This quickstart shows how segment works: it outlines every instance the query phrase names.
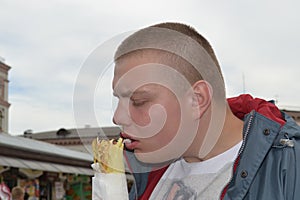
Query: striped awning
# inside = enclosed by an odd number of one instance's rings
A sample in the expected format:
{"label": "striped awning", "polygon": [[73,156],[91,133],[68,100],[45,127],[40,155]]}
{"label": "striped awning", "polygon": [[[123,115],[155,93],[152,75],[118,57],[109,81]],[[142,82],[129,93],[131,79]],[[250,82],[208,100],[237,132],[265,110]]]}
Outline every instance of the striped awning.
{"label": "striped awning", "polygon": [[17,158],[2,156],[0,154],[0,166],[14,167],[19,168],[31,169],[38,170],[53,172],[58,172],[74,174],[91,175],[95,174],[94,173],[92,169],[81,167],[72,166],[59,164],[54,163],[37,161],[21,159]]}

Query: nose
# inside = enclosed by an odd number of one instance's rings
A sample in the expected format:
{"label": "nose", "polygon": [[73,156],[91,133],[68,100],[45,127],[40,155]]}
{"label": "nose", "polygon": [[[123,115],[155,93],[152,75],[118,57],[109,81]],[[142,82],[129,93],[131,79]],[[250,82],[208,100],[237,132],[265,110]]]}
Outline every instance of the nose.
{"label": "nose", "polygon": [[128,126],[130,123],[130,118],[128,108],[129,105],[124,102],[120,100],[119,101],[117,107],[114,113],[113,119],[113,123],[117,125],[124,126]]}

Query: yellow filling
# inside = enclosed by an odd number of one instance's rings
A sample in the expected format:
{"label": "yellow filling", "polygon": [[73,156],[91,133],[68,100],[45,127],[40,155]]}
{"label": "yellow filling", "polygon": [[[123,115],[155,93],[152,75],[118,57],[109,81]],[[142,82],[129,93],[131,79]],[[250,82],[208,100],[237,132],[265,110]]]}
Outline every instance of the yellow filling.
{"label": "yellow filling", "polygon": [[94,163],[98,163],[102,172],[105,173],[123,173],[125,172],[123,159],[123,150],[124,146],[122,137],[117,140],[111,139],[113,140],[107,141],[109,140],[100,140],[97,138],[98,139],[94,139],[92,143],[92,147],[94,155]]}

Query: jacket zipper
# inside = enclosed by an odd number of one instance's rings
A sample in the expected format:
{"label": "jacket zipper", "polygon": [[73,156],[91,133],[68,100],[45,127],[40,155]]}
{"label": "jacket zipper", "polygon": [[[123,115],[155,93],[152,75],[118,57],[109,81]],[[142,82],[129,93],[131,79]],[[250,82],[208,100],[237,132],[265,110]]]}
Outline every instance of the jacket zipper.
{"label": "jacket zipper", "polygon": [[251,111],[249,121],[245,132],[242,144],[240,149],[238,153],[238,156],[240,156],[240,155],[243,151],[244,150],[247,137],[248,137],[249,131],[251,127],[254,115],[253,111],[252,113]]}
{"label": "jacket zipper", "polygon": [[[239,158],[243,151],[245,147],[246,140],[248,136],[252,123],[254,115],[254,113],[252,110],[250,113],[250,116],[248,124],[246,130],[245,129],[245,134],[243,134],[243,141],[241,147],[235,160],[233,163],[235,166],[235,164]],[[232,172],[231,177],[227,185],[225,185],[221,191],[222,191],[221,194],[222,196],[222,194],[227,186],[232,182],[233,176],[235,172],[234,167],[233,168]],[[220,195],[220,198],[218,199],[222,200],[222,198]]]}

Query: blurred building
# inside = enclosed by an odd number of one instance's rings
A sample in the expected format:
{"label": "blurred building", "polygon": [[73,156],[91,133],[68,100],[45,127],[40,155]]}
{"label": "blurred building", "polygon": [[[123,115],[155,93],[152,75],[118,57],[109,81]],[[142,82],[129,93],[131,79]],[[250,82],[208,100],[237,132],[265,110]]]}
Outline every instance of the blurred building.
{"label": "blurred building", "polygon": [[286,113],[290,116],[296,121],[299,126],[300,124],[300,111],[291,110],[283,109],[281,110]]}
{"label": "blurred building", "polygon": [[2,57],[0,60],[0,132],[6,133],[7,135],[8,131],[8,112],[10,105],[8,101],[8,72],[11,68],[11,67],[4,63],[4,59]]}
{"label": "blurred building", "polygon": [[91,149],[91,145],[93,140],[98,137],[101,139],[113,139],[118,138],[121,130],[120,128],[115,126],[109,127],[94,128],[87,126],[84,128],[72,129],[68,129],[62,128],[58,130],[34,133],[30,130],[24,132],[23,137],[37,140],[57,145],[63,146],[69,149],[83,152],[87,152],[92,153]]}

